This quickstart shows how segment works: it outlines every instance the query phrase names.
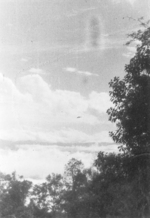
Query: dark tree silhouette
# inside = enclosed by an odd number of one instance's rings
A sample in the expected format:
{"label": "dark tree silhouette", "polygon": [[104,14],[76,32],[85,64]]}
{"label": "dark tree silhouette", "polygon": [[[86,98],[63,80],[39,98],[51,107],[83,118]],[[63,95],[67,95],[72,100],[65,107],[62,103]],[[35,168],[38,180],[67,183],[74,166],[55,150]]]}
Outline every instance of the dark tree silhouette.
{"label": "dark tree silhouette", "polygon": [[21,175],[19,178],[17,178],[16,173],[12,173],[12,175],[1,175],[0,177],[1,181],[0,190],[0,216],[3,217],[16,217],[23,218],[27,217],[32,218],[32,213],[30,209],[26,207],[26,202],[27,198],[29,195],[29,191],[32,185],[32,183],[26,180],[25,181]]}
{"label": "dark tree silhouette", "polygon": [[129,35],[132,39],[126,44],[132,46],[136,44],[136,52],[133,58],[131,58],[130,63],[125,66],[125,70],[126,74],[123,79],[116,77],[110,82],[110,87],[113,89],[110,92],[111,100],[115,106],[108,110],[108,113],[110,121],[115,122],[117,127],[116,131],[109,133],[115,142],[120,144],[120,151],[124,151],[125,153],[129,155],[130,173],[136,180],[133,191],[137,197],[138,205],[139,216],[146,216],[150,215],[150,27],[149,25],[150,21],[144,23],[142,17],[139,21],[141,25],[141,29]]}

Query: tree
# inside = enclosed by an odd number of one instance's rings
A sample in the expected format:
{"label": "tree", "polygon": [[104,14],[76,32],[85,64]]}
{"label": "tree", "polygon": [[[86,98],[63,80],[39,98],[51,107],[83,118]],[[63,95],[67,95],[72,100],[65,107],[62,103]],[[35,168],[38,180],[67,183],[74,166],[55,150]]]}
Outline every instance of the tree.
{"label": "tree", "polygon": [[2,217],[9,216],[16,216],[16,218],[23,218],[28,217],[30,218],[34,216],[32,216],[32,212],[26,205],[26,201],[28,196],[29,198],[29,191],[32,185],[32,183],[26,180],[24,180],[22,176],[21,176],[17,178],[16,173],[12,173],[12,175],[1,175],[1,181],[0,192],[1,196],[0,201],[0,209],[1,215]]}
{"label": "tree", "polygon": [[35,185],[32,192],[32,198],[34,210],[35,211],[34,213],[36,217],[46,216],[47,217],[57,217],[57,216],[61,211],[60,204],[61,194],[63,187],[63,179],[61,175],[59,174],[51,174],[53,175],[48,175],[45,182],[44,183]]}
{"label": "tree", "polygon": [[113,217],[127,217],[129,218],[138,217],[138,206],[139,201],[137,200],[137,196],[133,193],[136,189],[133,187],[137,185],[136,183],[137,177],[131,179],[130,171],[130,167],[131,167],[128,155],[120,154],[99,152],[98,156],[93,165],[96,167],[96,172],[89,187],[90,196],[91,200],[91,211],[92,217],[108,217],[106,216]]}
{"label": "tree", "polygon": [[85,213],[85,205],[84,201],[85,195],[86,192],[85,192],[87,184],[87,180],[86,175],[84,172],[84,167],[82,162],[74,158],[72,158],[65,167],[64,179],[65,181],[66,190],[64,190],[64,195],[63,193],[62,199],[64,203],[62,205],[64,210],[67,214],[67,216],[73,218],[80,217],[84,217]]}
{"label": "tree", "polygon": [[111,132],[110,134],[114,141],[120,144],[120,150],[126,153],[129,157],[129,162],[130,166],[129,170],[132,177],[136,178],[134,186],[133,192],[136,196],[138,200],[138,216],[149,216],[150,212],[150,29],[149,25],[150,21],[144,23],[142,17],[139,21],[141,25],[141,29],[128,35],[132,38],[126,45],[131,45],[131,43],[137,44],[136,48],[136,52],[133,58],[131,58],[130,63],[125,66],[125,70],[126,74],[123,79],[116,77],[110,81],[110,87],[113,89],[110,91],[111,101],[113,102],[114,106],[107,111],[109,116],[109,120],[116,123],[117,128],[115,132]]}
{"label": "tree", "polygon": [[47,182],[46,181],[47,185],[47,188],[49,195],[51,198],[50,202],[51,206],[51,212],[53,217],[56,217],[61,211],[61,197],[64,186],[63,182],[63,178],[61,174],[56,174],[52,173],[54,174],[47,176],[46,180]]}

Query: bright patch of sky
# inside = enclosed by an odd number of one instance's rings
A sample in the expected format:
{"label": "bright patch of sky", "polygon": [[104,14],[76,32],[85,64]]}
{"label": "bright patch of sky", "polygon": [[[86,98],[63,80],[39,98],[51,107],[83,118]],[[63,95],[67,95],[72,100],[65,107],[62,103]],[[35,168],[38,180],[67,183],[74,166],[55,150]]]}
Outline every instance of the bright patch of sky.
{"label": "bright patch of sky", "polygon": [[109,94],[109,81],[115,76],[123,77],[124,73],[124,66],[134,54],[135,48],[131,46],[127,48],[124,44],[127,40],[127,34],[139,28],[138,18],[142,17],[146,20],[150,18],[150,0],[85,0],[50,0],[38,0],[34,1],[28,0],[0,0],[0,7],[0,123],[0,166],[2,171],[9,173],[14,170],[28,178],[37,178],[42,179],[48,174],[52,172],[63,172],[63,167],[72,156],[82,160],[87,168],[90,166],[97,153],[101,150],[108,151],[117,151],[117,145],[113,144],[112,140],[107,133],[116,127],[108,121],[107,110],[111,105]]}

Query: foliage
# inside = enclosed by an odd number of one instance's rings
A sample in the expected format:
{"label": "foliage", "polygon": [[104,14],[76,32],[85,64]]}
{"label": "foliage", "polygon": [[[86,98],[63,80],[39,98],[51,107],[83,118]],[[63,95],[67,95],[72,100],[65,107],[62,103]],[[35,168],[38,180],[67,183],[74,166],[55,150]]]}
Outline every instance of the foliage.
{"label": "foliage", "polygon": [[74,158],[72,158],[65,167],[64,178],[64,182],[66,189],[63,194],[62,199],[64,203],[62,205],[63,210],[66,212],[69,217],[73,217],[74,218],[79,216],[79,212],[81,216],[81,205],[82,205],[86,187],[87,183],[87,179],[85,173],[84,175],[83,169],[84,167],[82,162]]}
{"label": "foliage", "polygon": [[149,25],[150,21],[144,23],[143,18],[139,19],[142,27],[143,28],[131,34],[130,33],[131,40],[126,44],[131,46],[133,42],[137,44],[135,56],[131,58],[130,63],[125,66],[125,70],[126,74],[123,79],[116,77],[110,82],[110,87],[113,89],[110,92],[111,100],[115,106],[109,109],[108,112],[110,121],[115,122],[117,127],[116,131],[109,133],[115,142],[121,144],[120,151],[126,152],[124,153],[128,155],[128,164],[131,168],[128,168],[128,174],[130,174],[130,178],[131,182],[130,187],[132,187],[132,194],[136,200],[137,205],[135,205],[136,210],[134,216],[140,217],[142,216],[146,216],[150,214],[150,27]]}
{"label": "foliage", "polygon": [[27,198],[29,195],[29,191],[31,187],[32,183],[26,180],[24,180],[22,176],[17,179],[16,174],[17,173],[12,173],[12,175],[1,175],[1,185],[0,190],[1,194],[0,199],[0,206],[1,216],[15,215],[17,217],[23,218],[24,216],[25,218],[28,213],[28,217],[33,217],[29,215],[30,213],[30,212],[26,206],[25,207]]}
{"label": "foliage", "polygon": [[[113,89],[110,92],[111,100],[115,106],[109,109],[108,112],[110,121],[115,122],[117,126],[117,130],[115,132],[111,132],[111,135],[114,141],[123,145],[133,154],[138,154],[150,152],[150,145],[149,147],[150,139],[150,124],[149,126],[150,118],[150,70],[150,27],[148,27],[149,21],[144,26],[143,22],[142,25],[145,28],[129,35],[132,39],[128,44],[132,42],[138,43],[135,55],[131,59],[129,64],[125,66],[126,74],[123,79],[116,77],[110,82],[110,87]],[[123,147],[120,148],[123,149]]]}
{"label": "foliage", "polygon": [[59,174],[54,174],[47,176],[46,181],[46,182],[39,185],[35,185],[32,192],[32,202],[34,206],[36,217],[37,215],[38,214],[42,214],[40,213],[48,214],[51,216],[55,217],[60,211],[61,210],[60,205],[60,200],[61,194],[63,187],[62,176]]}

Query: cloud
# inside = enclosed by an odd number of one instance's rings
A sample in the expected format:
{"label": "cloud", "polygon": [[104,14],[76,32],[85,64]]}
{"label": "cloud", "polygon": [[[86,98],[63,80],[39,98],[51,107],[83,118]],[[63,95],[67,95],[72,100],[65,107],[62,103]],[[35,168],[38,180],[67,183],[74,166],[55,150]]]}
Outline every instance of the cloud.
{"label": "cloud", "polygon": [[100,76],[97,74],[91,73],[87,71],[82,71],[75,69],[77,68],[68,67],[64,69],[66,71],[70,73],[79,74],[79,75],[92,76]]}
{"label": "cloud", "polygon": [[95,143],[87,145],[85,143],[84,145],[80,144],[70,145],[71,144],[63,145],[50,145],[48,144],[44,146],[37,144],[27,145],[29,144],[21,145],[23,144],[18,145],[18,150],[4,149],[0,148],[0,161],[1,171],[6,173],[10,173],[16,171],[20,175],[22,175],[27,178],[33,178],[43,179],[49,174],[53,172],[56,173],[63,173],[65,164],[73,157],[80,160],[84,163],[85,167],[89,167],[91,166],[99,151],[104,151],[106,152],[113,151],[117,152],[117,146],[111,143],[107,145],[108,144],[102,144]]}
{"label": "cloud", "polygon": [[134,4],[136,0],[127,0],[131,5],[135,5]]}
{"label": "cloud", "polygon": [[25,58],[21,58],[21,61],[24,62],[28,62],[28,59]]}
{"label": "cloud", "polygon": [[82,9],[81,8],[77,10],[72,10],[71,13],[68,13],[64,15],[67,17],[71,17],[80,16],[78,15],[86,13],[90,11],[90,12],[97,9],[96,7],[90,7]]}
{"label": "cloud", "polygon": [[[49,173],[53,172],[57,173],[59,172],[63,172],[63,168],[68,156],[69,152],[62,152],[56,147],[51,147],[35,146],[28,146],[28,145],[23,148],[20,145],[20,149],[14,152],[10,150],[1,150],[0,154],[0,158],[1,170],[2,171],[6,173],[9,173],[15,170],[19,174],[23,175],[22,174],[26,177],[34,177],[38,175],[42,178],[45,178]],[[60,161],[55,161],[58,160]]]}
{"label": "cloud", "polygon": [[[8,78],[0,74],[0,96],[1,102],[0,119],[0,131],[1,139],[18,141],[16,140],[38,140],[56,142],[94,141],[96,136],[89,136],[82,127],[82,125],[93,126],[98,125],[102,122],[98,118],[98,114],[103,114],[106,118],[106,124],[107,122],[106,110],[111,106],[108,93],[100,93],[93,91],[86,98],[77,92],[62,90],[53,90],[50,85],[43,80],[41,76],[37,74],[27,75],[18,79],[17,86]],[[90,113],[92,109],[97,113]],[[80,131],[75,130],[80,128]]]}
{"label": "cloud", "polygon": [[108,93],[104,92],[99,93],[95,91],[92,91],[89,96],[89,108],[94,109],[100,113],[105,113],[107,109],[111,107],[112,105],[110,101],[110,99]]}
{"label": "cloud", "polygon": [[43,70],[39,68],[32,68],[28,71],[31,73],[38,74],[43,74]]}
{"label": "cloud", "polygon": [[[43,130],[39,128],[39,129],[36,128],[34,129],[30,127],[23,127],[25,128],[12,129],[2,130],[0,131],[2,139],[18,143],[20,141],[24,141],[24,144],[30,142],[26,140],[30,140],[31,143],[35,143],[33,142],[45,144],[43,143],[91,143],[98,142],[96,143],[103,142],[112,142],[111,138],[109,136],[108,131],[99,131],[99,133],[89,134],[81,130],[80,131],[72,128],[61,128],[58,130],[54,129],[50,131]],[[9,147],[9,144],[6,145]],[[3,141],[2,144],[3,146]]]}
{"label": "cloud", "polygon": [[[133,6],[136,0],[125,0]],[[121,3],[123,1],[121,0],[112,0],[112,2],[118,4],[116,3]]]}
{"label": "cloud", "polygon": [[[117,146],[112,143],[107,130],[103,131],[95,131],[97,125],[104,125],[99,118],[98,115],[105,117],[106,116],[105,111],[110,105],[109,94],[104,92],[100,93],[93,91],[86,97],[77,92],[73,92],[65,90],[53,90],[49,84],[45,82],[41,76],[37,74],[32,74],[24,76],[18,79],[17,84],[14,84],[12,80],[0,74],[0,99],[1,103],[0,118],[0,136],[3,141],[1,141],[0,152],[0,160],[1,172],[10,173],[15,170],[19,174],[27,178],[32,178],[35,182],[35,178],[41,181],[51,172],[62,173],[64,169],[64,165],[73,157],[83,161],[86,167],[90,167],[97,154],[100,150],[107,151],[116,151]],[[86,131],[87,126],[91,126],[92,132]],[[104,141],[110,144],[98,144]],[[103,123],[107,122],[104,118]]]}
{"label": "cloud", "polygon": [[123,53],[123,56],[128,58],[132,58],[135,54],[137,49],[136,46],[137,45],[139,45],[139,42],[134,42],[132,46],[128,46],[127,48],[127,52]]}

